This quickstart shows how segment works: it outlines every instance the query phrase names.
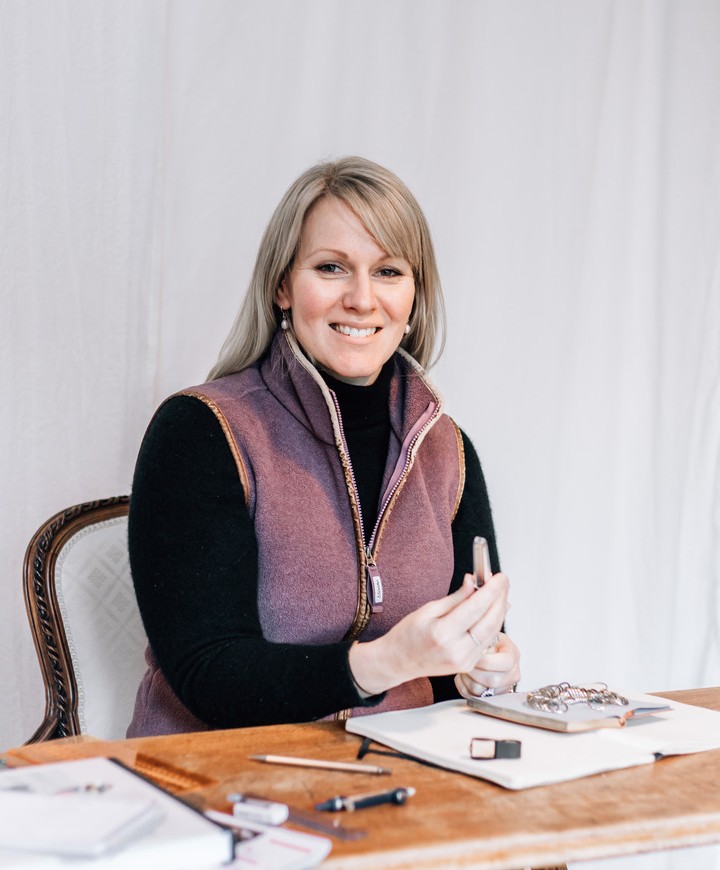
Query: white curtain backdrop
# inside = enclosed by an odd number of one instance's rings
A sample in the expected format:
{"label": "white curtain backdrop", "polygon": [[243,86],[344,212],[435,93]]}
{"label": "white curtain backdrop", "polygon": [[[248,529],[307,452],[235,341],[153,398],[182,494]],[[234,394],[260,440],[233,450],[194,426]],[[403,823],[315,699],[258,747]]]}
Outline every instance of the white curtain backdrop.
{"label": "white curtain backdrop", "polygon": [[386,164],[407,182],[427,212],[437,247],[448,309],[448,344],[432,375],[481,455],[493,502],[503,565],[513,584],[508,629],[522,648],[525,689],[558,680],[602,680],[627,690],[646,691],[720,684],[720,5],[714,0],[347,0],[0,0],[0,480],[0,686],[0,749],[24,741],[42,718],[43,693],[22,600],[21,569],[24,548],[36,528],[56,510],[79,501],[129,492],[139,442],[155,405],[170,392],[205,378],[241,300],[264,224],[288,183],[315,160],[356,152]]}

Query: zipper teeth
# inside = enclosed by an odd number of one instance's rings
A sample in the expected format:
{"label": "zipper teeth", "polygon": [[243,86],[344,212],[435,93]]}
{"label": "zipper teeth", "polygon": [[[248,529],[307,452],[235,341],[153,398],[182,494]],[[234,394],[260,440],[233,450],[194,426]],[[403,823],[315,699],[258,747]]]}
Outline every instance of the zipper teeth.
{"label": "zipper teeth", "polygon": [[360,526],[360,533],[364,551],[367,551],[367,545],[365,540],[364,523],[358,488],[344,430],[341,413],[338,400],[334,392],[330,390],[337,413],[339,427],[343,448],[347,457],[349,470],[357,507]]}
{"label": "zipper teeth", "polygon": [[405,461],[402,472],[398,477],[395,483],[383,502],[376,521],[375,526],[372,532],[368,548],[371,551],[374,545],[376,535],[379,529],[383,513],[397,490],[405,475],[411,462],[412,452],[416,443],[424,431],[427,429],[431,422],[436,416],[436,411],[430,415],[425,423],[416,433],[408,446]]}
{"label": "zipper teeth", "polygon": [[419,438],[428,427],[437,414],[437,409],[430,415],[425,423],[416,433],[408,446],[403,469],[392,488],[386,496],[378,513],[375,525],[371,534],[369,542],[365,542],[364,523],[358,488],[343,425],[342,416],[336,394],[332,390],[330,391],[337,414],[339,427],[343,448],[347,457],[349,471],[357,506],[360,525],[360,532],[365,555],[374,561],[374,555],[372,551],[383,514],[403,479],[410,464],[413,449]]}

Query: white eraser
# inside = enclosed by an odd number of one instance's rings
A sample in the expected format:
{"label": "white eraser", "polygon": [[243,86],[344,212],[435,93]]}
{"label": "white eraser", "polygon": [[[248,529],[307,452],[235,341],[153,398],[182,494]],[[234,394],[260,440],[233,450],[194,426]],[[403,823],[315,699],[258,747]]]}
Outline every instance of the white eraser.
{"label": "white eraser", "polygon": [[251,798],[243,798],[234,802],[233,813],[235,817],[268,825],[281,825],[289,818],[289,809],[287,805],[280,803]]}

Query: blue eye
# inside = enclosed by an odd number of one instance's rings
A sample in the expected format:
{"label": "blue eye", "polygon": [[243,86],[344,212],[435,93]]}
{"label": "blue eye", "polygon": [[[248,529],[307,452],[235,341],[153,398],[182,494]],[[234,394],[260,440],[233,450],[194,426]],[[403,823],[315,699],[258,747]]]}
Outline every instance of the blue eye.
{"label": "blue eye", "polygon": [[325,263],[316,267],[318,271],[320,271],[329,274],[336,274],[340,271],[340,267],[336,264],[332,263]]}
{"label": "blue eye", "polygon": [[395,277],[400,275],[401,273],[397,270],[393,268],[389,267],[384,268],[379,270],[380,277]]}

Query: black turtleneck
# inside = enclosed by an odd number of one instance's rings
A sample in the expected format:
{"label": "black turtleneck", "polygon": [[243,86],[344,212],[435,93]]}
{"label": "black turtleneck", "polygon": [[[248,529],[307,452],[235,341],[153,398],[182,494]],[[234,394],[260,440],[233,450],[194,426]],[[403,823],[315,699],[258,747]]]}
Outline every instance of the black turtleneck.
{"label": "black turtleneck", "polygon": [[392,357],[384,366],[373,384],[360,386],[346,383],[323,371],[321,375],[330,389],[335,393],[340,409],[345,437],[355,477],[361,507],[365,542],[368,543],[377,519],[390,432],[389,395],[394,362]]}

